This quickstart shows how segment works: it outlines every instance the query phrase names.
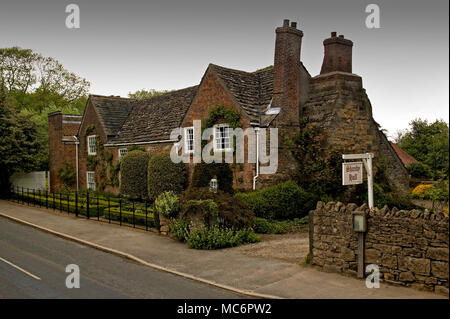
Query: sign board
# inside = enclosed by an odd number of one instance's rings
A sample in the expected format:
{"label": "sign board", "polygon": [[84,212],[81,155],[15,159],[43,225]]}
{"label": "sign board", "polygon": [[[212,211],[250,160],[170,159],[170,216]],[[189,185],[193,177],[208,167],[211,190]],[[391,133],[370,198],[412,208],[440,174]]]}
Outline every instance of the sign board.
{"label": "sign board", "polygon": [[363,163],[361,162],[344,162],[343,164],[342,162],[343,185],[349,185],[362,184],[363,182]]}
{"label": "sign board", "polygon": [[366,216],[364,212],[353,212],[352,216],[353,226],[353,230],[356,232],[366,232],[367,230],[367,221]]}

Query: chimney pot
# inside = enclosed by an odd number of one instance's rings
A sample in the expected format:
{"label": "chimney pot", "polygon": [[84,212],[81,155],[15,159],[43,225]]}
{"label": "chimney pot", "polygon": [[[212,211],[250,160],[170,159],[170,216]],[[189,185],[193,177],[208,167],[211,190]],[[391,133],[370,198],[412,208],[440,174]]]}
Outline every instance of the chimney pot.
{"label": "chimney pot", "polygon": [[283,27],[288,27],[289,25],[289,19],[284,19],[283,23]]}
{"label": "chimney pot", "polygon": [[331,32],[331,37],[336,37],[337,33],[335,32]]}
{"label": "chimney pot", "polygon": [[297,22],[291,22],[291,27],[296,28],[297,26]]}
{"label": "chimney pot", "polygon": [[344,35],[339,35],[339,38],[344,38]]}

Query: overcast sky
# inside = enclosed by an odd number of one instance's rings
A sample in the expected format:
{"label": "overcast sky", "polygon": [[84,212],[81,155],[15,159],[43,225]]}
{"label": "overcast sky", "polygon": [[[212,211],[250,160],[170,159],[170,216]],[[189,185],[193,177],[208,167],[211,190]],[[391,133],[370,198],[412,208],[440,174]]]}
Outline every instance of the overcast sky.
{"label": "overcast sky", "polygon": [[[198,84],[209,63],[250,71],[273,64],[275,29],[285,18],[298,22],[298,27],[303,30],[302,61],[313,76],[319,73],[323,56],[323,40],[329,36],[331,31],[336,31],[353,41],[353,72],[363,77],[363,84],[371,100],[375,119],[392,134],[398,129],[405,128],[412,119],[419,117],[430,120],[443,119],[449,121],[449,0],[412,1],[408,0],[375,1],[347,0],[332,1],[314,0],[273,0],[269,1],[223,0],[155,0],[149,1],[135,0],[119,1],[79,0],[66,1],[56,0],[25,1],[21,0],[0,0],[0,47],[20,46],[56,58],[69,70],[91,81],[91,93],[124,96],[139,89],[177,89]],[[368,29],[365,25],[366,14],[365,7],[371,3],[379,4],[381,12],[381,29]],[[68,3],[78,3],[81,12],[80,29],[67,29],[65,8]]]}

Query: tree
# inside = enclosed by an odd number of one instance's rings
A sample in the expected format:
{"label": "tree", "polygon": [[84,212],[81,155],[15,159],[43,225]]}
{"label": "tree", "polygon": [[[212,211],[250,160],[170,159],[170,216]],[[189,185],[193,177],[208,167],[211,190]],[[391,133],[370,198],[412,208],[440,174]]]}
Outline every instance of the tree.
{"label": "tree", "polygon": [[34,157],[38,154],[40,145],[38,140],[38,136],[36,124],[28,116],[21,114],[17,114],[14,110],[11,104],[11,100],[7,93],[7,89],[4,86],[0,88],[0,137],[0,196],[5,196],[9,191],[10,185],[9,178],[14,172],[21,171],[27,171],[33,168],[35,161]]}
{"label": "tree", "polygon": [[144,89],[137,90],[137,91],[133,93],[128,93],[128,97],[130,98],[139,99],[139,100],[148,99],[157,96],[162,95],[166,93],[170,92],[170,90],[156,91],[158,90],[151,89],[148,91]]}
{"label": "tree", "polygon": [[88,81],[68,71],[55,59],[51,57],[45,57],[28,49],[23,49],[19,47],[13,47],[9,48],[0,48],[0,85],[4,85],[11,95],[16,96],[18,101],[27,93],[31,93],[37,90],[41,90],[41,95],[52,94],[71,103],[87,95],[90,85]]}
{"label": "tree", "polygon": [[38,154],[34,157],[33,170],[48,170],[48,113],[59,110],[64,113],[75,114],[82,114],[86,104],[88,91],[90,85],[88,81],[66,70],[55,58],[45,57],[28,49],[24,49],[17,47],[0,48],[0,83],[9,97],[9,104],[19,113],[29,118],[36,123],[38,141],[40,145]]}
{"label": "tree", "polygon": [[448,124],[442,120],[437,120],[431,124],[426,120],[422,120],[419,118],[410,122],[410,128],[401,138],[399,142],[399,146],[418,160],[431,168],[435,179],[448,177],[449,155],[449,128]]}

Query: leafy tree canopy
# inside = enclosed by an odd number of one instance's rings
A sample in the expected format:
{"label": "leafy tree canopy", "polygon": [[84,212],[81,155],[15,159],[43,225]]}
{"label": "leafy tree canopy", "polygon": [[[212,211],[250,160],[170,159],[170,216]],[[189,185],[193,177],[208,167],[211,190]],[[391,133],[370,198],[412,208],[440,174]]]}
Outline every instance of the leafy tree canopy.
{"label": "leafy tree canopy", "polygon": [[0,48],[0,85],[3,89],[4,95],[8,97],[9,104],[14,112],[30,119],[36,127],[39,147],[38,152],[34,156],[34,161],[29,170],[48,170],[48,114],[58,110],[70,114],[82,114],[84,110],[90,85],[88,81],[66,70],[55,58],[45,57],[28,49],[23,49],[19,47],[10,48]]}
{"label": "leafy tree canopy", "polygon": [[137,91],[133,93],[132,92],[128,93],[128,97],[131,98],[143,100],[144,99],[148,99],[157,96],[162,95],[166,93],[170,92],[170,90],[157,91],[157,90],[152,89],[148,90],[142,89]]}
{"label": "leafy tree canopy", "polygon": [[449,160],[449,128],[448,124],[442,120],[437,120],[432,123],[419,118],[410,122],[409,129],[402,133],[398,140],[401,148],[413,156],[419,161],[427,165],[431,168],[434,179],[447,178],[448,176]]}

